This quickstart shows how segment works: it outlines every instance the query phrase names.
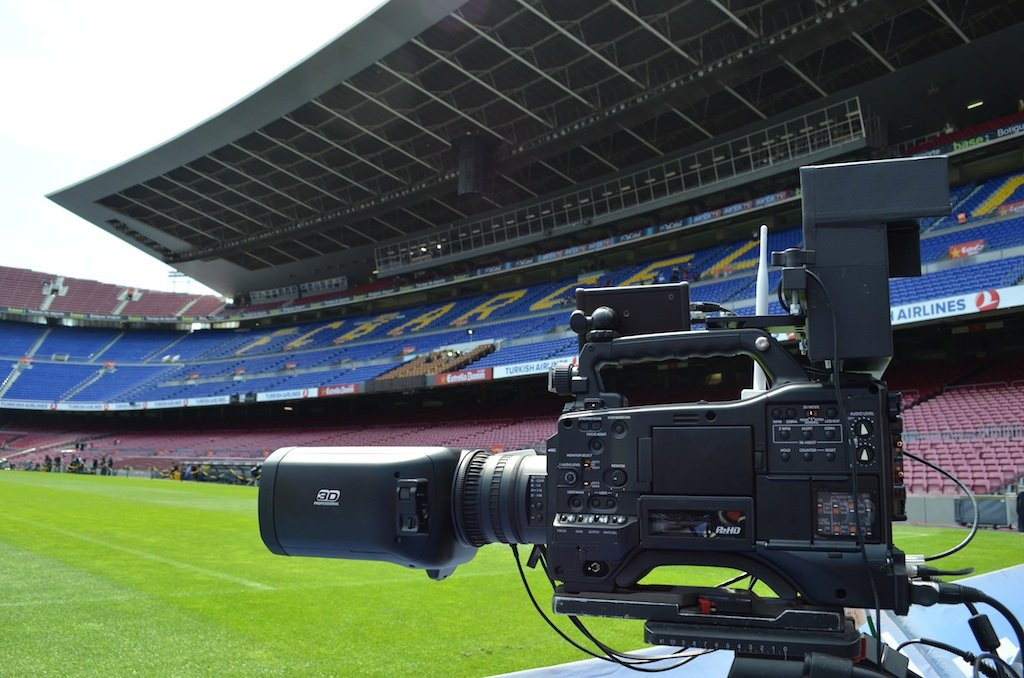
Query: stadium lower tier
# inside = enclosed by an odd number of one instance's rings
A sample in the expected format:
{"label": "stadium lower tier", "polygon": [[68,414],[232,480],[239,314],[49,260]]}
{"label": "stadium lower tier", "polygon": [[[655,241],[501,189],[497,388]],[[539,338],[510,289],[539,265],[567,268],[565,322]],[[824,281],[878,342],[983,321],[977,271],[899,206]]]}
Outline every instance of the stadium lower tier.
{"label": "stadium lower tier", "polygon": [[[93,459],[113,457],[116,466],[165,471],[184,462],[260,460],[276,449],[287,446],[382,446],[435,445],[499,451],[530,448],[545,451],[547,438],[555,432],[557,406],[545,407],[543,415],[536,404],[508,408],[500,418],[482,408],[461,411],[457,420],[450,411],[399,416],[395,414],[358,417],[360,423],[343,425],[312,422],[302,425],[237,428],[204,426],[197,430],[138,428],[114,428],[97,420],[98,430],[50,430],[44,427],[0,426],[0,455],[22,469],[43,463],[45,456],[63,456],[64,467],[73,456],[84,457],[87,468]],[[906,392],[904,442],[908,451],[948,470],[976,494],[999,493],[1018,485],[1024,478],[1024,425],[1018,415],[1024,406],[1024,367],[1005,361],[967,363],[942,371],[943,364],[919,364],[895,370],[889,381],[892,389]],[[909,458],[905,463],[906,485],[910,494],[958,494],[954,480]],[[936,374],[946,374],[950,381],[936,387]],[[1009,381],[991,382],[992,375],[1000,375]]]}

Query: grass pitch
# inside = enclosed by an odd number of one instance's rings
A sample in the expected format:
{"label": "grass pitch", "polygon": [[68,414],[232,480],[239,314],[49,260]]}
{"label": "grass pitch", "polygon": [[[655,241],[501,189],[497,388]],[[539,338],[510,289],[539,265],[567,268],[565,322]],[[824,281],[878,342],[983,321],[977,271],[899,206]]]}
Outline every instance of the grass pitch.
{"label": "grass pitch", "polygon": [[[559,639],[538,617],[523,591],[508,547],[486,546],[448,581],[432,582],[422,573],[383,563],[279,557],[268,553],[258,535],[255,488],[104,477],[0,472],[0,676],[132,675],[366,675],[479,676],[580,659],[582,655]],[[1024,561],[1024,534],[982,532],[965,555],[942,561],[949,568],[970,564],[984,572]],[[902,528],[896,543],[909,552],[934,553],[958,542],[964,531]],[[641,623],[593,619],[587,623],[607,644],[625,649],[643,646]],[[550,587],[534,572],[530,579],[543,607],[549,606]],[[698,572],[685,583],[712,584],[724,579],[720,572]]]}

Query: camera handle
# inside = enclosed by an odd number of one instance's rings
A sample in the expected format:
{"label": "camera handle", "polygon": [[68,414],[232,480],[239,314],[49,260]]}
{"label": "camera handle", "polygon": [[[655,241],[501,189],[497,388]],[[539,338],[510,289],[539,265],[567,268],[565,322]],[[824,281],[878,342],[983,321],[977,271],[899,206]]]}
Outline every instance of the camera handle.
{"label": "camera handle", "polygon": [[548,389],[562,396],[575,396],[577,408],[592,409],[624,406],[623,397],[619,394],[605,392],[599,370],[609,365],[620,365],[661,360],[702,357],[747,355],[761,365],[775,387],[791,383],[805,383],[810,381],[804,368],[768,333],[759,329],[742,328],[707,331],[692,331],[630,336],[586,343],[580,353],[578,366],[559,365],[551,369]]}

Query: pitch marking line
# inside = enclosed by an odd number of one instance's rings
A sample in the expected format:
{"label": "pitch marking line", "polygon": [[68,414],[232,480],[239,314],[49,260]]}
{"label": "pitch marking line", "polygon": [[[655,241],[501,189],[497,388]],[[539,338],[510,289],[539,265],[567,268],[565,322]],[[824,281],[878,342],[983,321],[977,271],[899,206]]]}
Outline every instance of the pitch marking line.
{"label": "pitch marking line", "polygon": [[206,576],[219,579],[251,588],[261,590],[274,590],[274,587],[221,572],[200,567],[192,564],[171,559],[151,553],[114,544],[105,541],[62,529],[21,517],[8,515],[5,519],[18,521],[36,528],[45,530],[59,534],[63,536],[129,554],[137,557],[167,565]]}

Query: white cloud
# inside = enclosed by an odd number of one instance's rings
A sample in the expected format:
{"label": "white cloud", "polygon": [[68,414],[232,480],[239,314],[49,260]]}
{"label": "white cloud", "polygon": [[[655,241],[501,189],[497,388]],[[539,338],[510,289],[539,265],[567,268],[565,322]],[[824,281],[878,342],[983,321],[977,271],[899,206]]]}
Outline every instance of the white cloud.
{"label": "white cloud", "polygon": [[2,200],[0,264],[147,288],[171,289],[167,266],[52,204],[43,195],[93,175],[168,140],[253,92],[325,44],[381,3],[377,0],[258,2],[179,0],[174,3],[150,3],[125,0],[7,0],[0,4],[0,70],[4,75],[6,93],[0,109],[0,196]]}

